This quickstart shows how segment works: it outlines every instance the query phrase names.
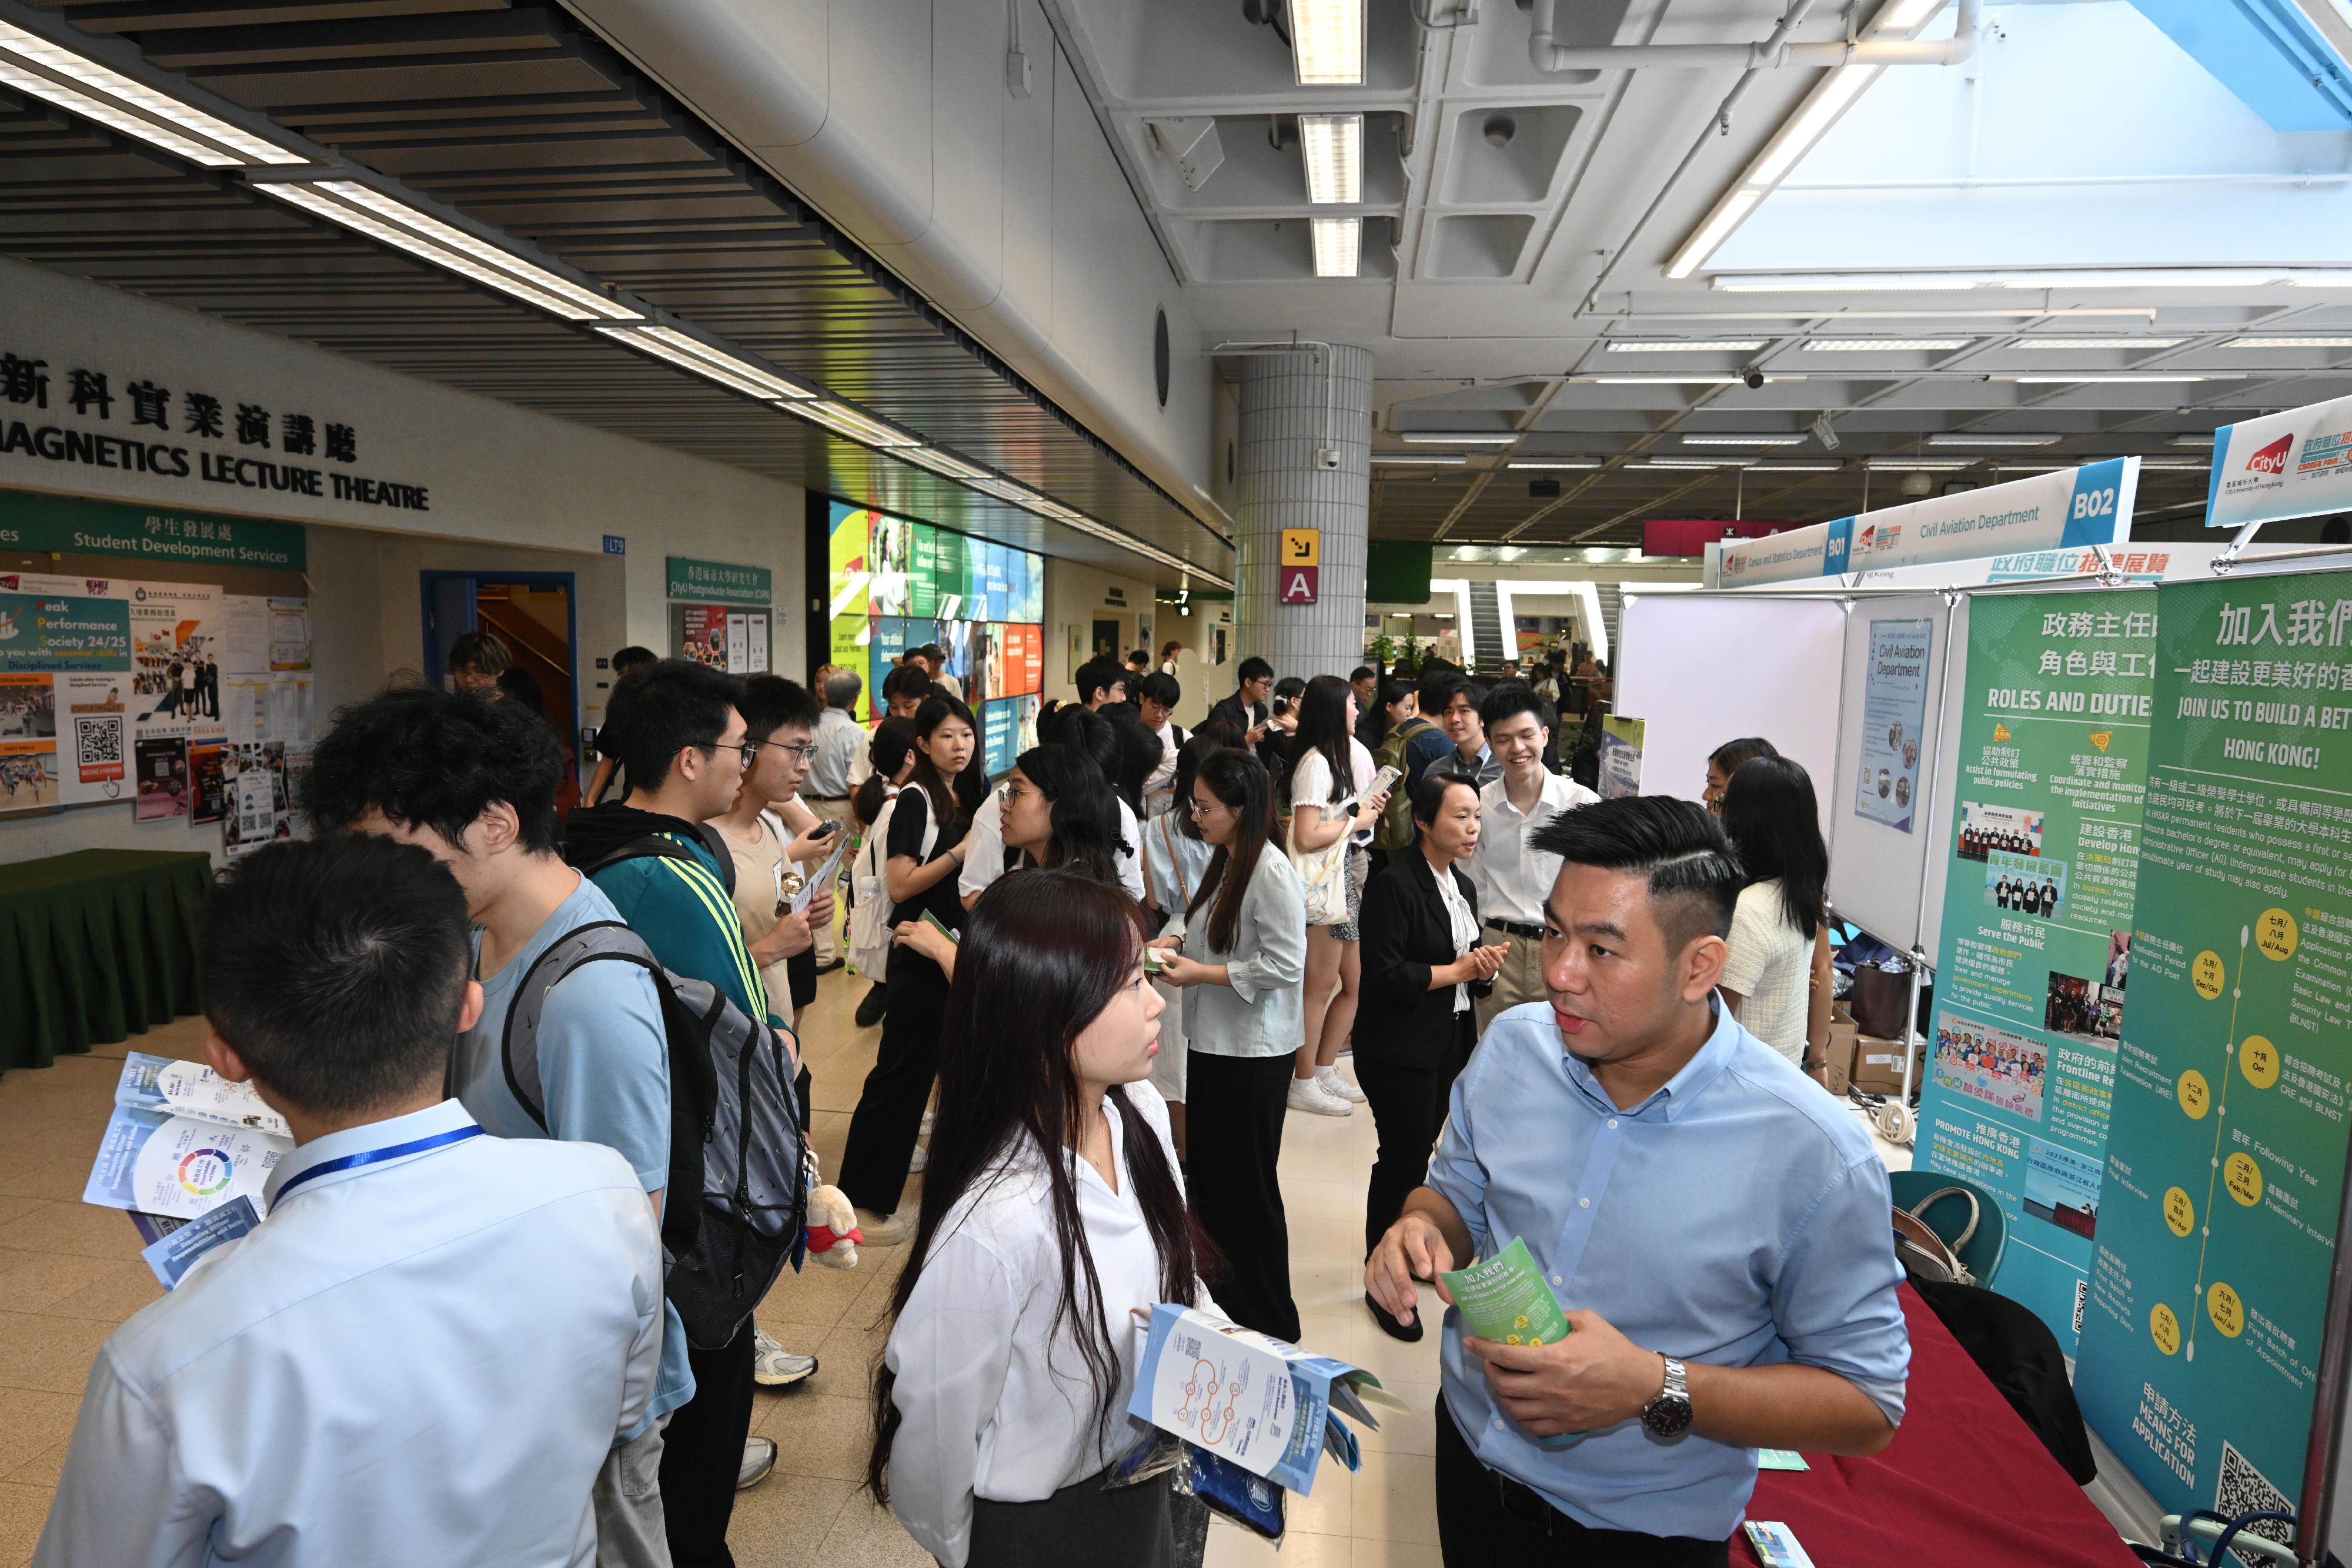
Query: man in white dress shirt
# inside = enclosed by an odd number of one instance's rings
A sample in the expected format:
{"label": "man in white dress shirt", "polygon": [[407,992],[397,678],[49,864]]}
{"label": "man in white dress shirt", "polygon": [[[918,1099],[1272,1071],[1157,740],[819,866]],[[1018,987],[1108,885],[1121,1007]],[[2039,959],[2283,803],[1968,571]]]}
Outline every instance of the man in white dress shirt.
{"label": "man in white dress shirt", "polygon": [[248,1081],[287,1119],[298,1146],[268,1176],[264,1223],[198,1260],[171,1295],[136,1313],[100,1348],[36,1562],[44,1568],[171,1568],[227,1561],[284,1568],[434,1563],[587,1568],[597,1552],[591,1488],[615,1439],[637,1425],[656,1385],[663,1318],[661,1253],[650,1210],[627,1160],[601,1145],[492,1138],[440,1091],[451,1040],[478,1014],[463,892],[425,850],[373,836],[340,834],[268,846],[236,866],[210,898],[199,967],[211,1066],[230,1081]]}
{"label": "man in white dress shirt", "polygon": [[1539,698],[1523,683],[1501,683],[1486,696],[1478,711],[1488,747],[1501,766],[1501,776],[1481,789],[1483,824],[1478,848],[1465,866],[1475,887],[1486,941],[1507,941],[1510,949],[1489,994],[1475,1001],[1480,1034],[1501,1010],[1547,996],[1541,960],[1544,905],[1560,869],[1559,858],[1530,848],[1528,840],[1560,813],[1599,800],[1596,793],[1544,766],[1549,740]]}

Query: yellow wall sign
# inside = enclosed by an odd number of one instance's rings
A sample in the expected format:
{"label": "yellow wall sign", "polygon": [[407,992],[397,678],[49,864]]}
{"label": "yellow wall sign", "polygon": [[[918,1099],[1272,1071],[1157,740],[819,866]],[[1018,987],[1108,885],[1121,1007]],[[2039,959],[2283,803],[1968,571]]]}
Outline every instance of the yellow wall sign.
{"label": "yellow wall sign", "polygon": [[1281,548],[1280,565],[1286,569],[1305,566],[1319,566],[1319,530],[1313,528],[1283,528],[1281,532]]}

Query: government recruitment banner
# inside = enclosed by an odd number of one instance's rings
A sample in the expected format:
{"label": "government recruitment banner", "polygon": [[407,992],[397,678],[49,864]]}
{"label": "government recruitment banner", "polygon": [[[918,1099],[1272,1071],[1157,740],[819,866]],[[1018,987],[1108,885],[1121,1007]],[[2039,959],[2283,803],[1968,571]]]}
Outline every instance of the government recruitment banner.
{"label": "government recruitment banner", "polygon": [[2076,1391],[2087,1418],[2168,1511],[2291,1507],[2302,1485],[2352,1123],[2352,574],[2305,574],[2168,585],[2158,591],[2160,645],[2129,984]]}
{"label": "government recruitment banner", "polygon": [[2140,459],[2126,457],[1885,508],[1755,539],[1727,540],[1708,557],[1716,576],[1706,587],[1731,589],[1882,569],[2024,552],[2118,544],[2128,538]]}
{"label": "government recruitment banner", "polygon": [[2352,507],[2352,399],[2341,399],[2290,410],[2218,428],[2210,474],[2206,526],[2226,528],[2336,511]]}
{"label": "government recruitment banner", "polygon": [[2132,961],[2132,928],[2155,672],[2158,602],[2149,589],[2038,594],[1978,594],[1971,599],[1949,857],[1937,964],[1936,1012],[1915,1157],[1918,1168],[1966,1176],[1991,1189],[2004,1212],[2009,1241],[1993,1288],[2032,1309],[2073,1354],[2097,1231],[2116,1050]]}

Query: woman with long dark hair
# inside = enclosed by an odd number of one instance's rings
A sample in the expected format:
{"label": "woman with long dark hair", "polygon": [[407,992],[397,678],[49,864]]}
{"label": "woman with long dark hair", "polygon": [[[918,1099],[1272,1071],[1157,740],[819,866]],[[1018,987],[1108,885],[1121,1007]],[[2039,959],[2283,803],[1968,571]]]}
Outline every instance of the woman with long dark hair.
{"label": "woman with long dark hair", "polygon": [[1706,765],[1706,786],[1701,800],[1709,812],[1720,818],[1724,795],[1732,776],[1744,763],[1758,757],[1777,758],[1780,754],[1769,740],[1760,737],[1744,737],[1724,743],[1711,753]]}
{"label": "woman with long dark hair", "polygon": [[1192,1228],[1162,1106],[1148,1082],[1163,1003],[1146,979],[1136,907],[1111,883],[1066,868],[1008,877],[990,887],[971,910],[940,1040],[940,1100],[911,1258],[892,1292],[889,1337],[877,1380],[867,1483],[928,1552],[949,1568],[1097,1562],[1166,1568],[1173,1560],[1167,1480],[1106,1490],[1103,1473],[1147,1434],[1125,1411],[1137,1373],[1133,1312],[1160,1301],[1209,1304],[1197,1276]]}
{"label": "woman with long dark hair", "polygon": [[1190,1103],[1204,1113],[1188,1118],[1187,1166],[1196,1214],[1233,1270],[1219,1297],[1232,1320],[1286,1341],[1297,1340],[1300,1323],[1289,1284],[1286,1224],[1277,1170],[1293,1053],[1302,1029],[1300,992],[1307,943],[1303,894],[1286,857],[1270,843],[1270,782],[1265,767],[1246,752],[1220,750],[1199,764],[1189,803],[1202,838],[1214,852],[1189,902],[1154,945],[1168,950],[1160,975],[1183,991]]}
{"label": "woman with long dark hair", "polygon": [[[1223,747],[1215,738],[1196,733],[1181,748],[1172,782],[1176,808],[1147,820],[1142,826],[1147,889],[1145,904],[1151,919],[1161,925],[1188,907],[1215,851],[1200,838],[1195,814],[1190,808],[1193,781],[1201,764]],[[1181,994],[1163,979],[1153,979],[1169,1009],[1162,1016],[1162,1050],[1155,1061],[1151,1082],[1169,1104],[1175,1144],[1181,1158],[1188,1146],[1186,1117],[1188,1043],[1182,1025]]]}
{"label": "woman with long dark hair", "polygon": [[856,1028],[870,1028],[881,1021],[887,1003],[887,967],[891,942],[888,928],[871,917],[860,918],[860,904],[881,897],[887,864],[886,845],[877,835],[887,836],[883,812],[910,776],[918,758],[911,722],[904,718],[886,717],[877,725],[867,746],[868,776],[854,789],[849,801],[859,842],[849,868],[850,905],[845,927],[850,944],[849,959],[854,970],[873,981],[853,1017]]}
{"label": "woman with long dark hair", "polygon": [[939,964],[905,940],[905,928],[929,915],[951,930],[960,929],[965,912],[956,891],[973,812],[985,792],[985,778],[976,762],[978,727],[962,701],[937,693],[925,700],[913,719],[917,760],[907,783],[892,804],[886,849],[886,882],[895,937],[877,1061],[866,1077],[847,1137],[838,1184],[855,1205],[866,1245],[891,1246],[906,1239],[907,1227],[894,1217],[912,1163],[922,1115],[936,1074],[940,1025],[950,981]]}
{"label": "woman with long dark hair", "polygon": [[1291,817],[1287,848],[1296,868],[1330,867],[1331,851],[1345,840],[1332,873],[1340,881],[1342,919],[1309,925],[1303,996],[1305,1032],[1295,1059],[1287,1108],[1318,1114],[1349,1115],[1364,1094],[1338,1072],[1337,1058],[1355,1025],[1360,980],[1359,865],[1388,796],[1371,792],[1375,773],[1371,753],[1354,737],[1356,704],[1353,687],[1338,676],[1326,674],[1309,680],[1301,695],[1288,786]]}
{"label": "woman with long dark hair", "polygon": [[1808,1040],[1816,945],[1822,941],[1828,852],[1820,831],[1815,792],[1805,768],[1790,758],[1758,756],[1739,765],[1722,798],[1722,821],[1748,880],[1736,906],[1720,989],[1738,1022],[1801,1067]]}

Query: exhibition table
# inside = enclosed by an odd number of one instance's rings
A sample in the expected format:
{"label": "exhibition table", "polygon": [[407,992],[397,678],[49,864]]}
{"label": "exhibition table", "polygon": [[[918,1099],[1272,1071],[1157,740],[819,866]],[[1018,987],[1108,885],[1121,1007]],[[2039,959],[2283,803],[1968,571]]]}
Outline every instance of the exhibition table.
{"label": "exhibition table", "polygon": [[196,933],[212,872],[206,853],[90,850],[0,866],[0,1070],[47,1065],[59,1053],[80,1051],[197,1010],[195,971]]}
{"label": "exhibition table", "polygon": [[[1747,1517],[1786,1522],[1818,1568],[1984,1568],[1988,1564],[2033,1564],[2035,1568],[2137,1568],[2138,1560],[2082,1490],[2059,1466],[1920,1297],[1906,1284],[1899,1288],[1913,1347],[1904,1423],[1885,1452],[1865,1459],[1807,1454],[1807,1472],[1762,1472]],[[1744,1542],[1733,1546],[1733,1563],[1754,1562]]]}

